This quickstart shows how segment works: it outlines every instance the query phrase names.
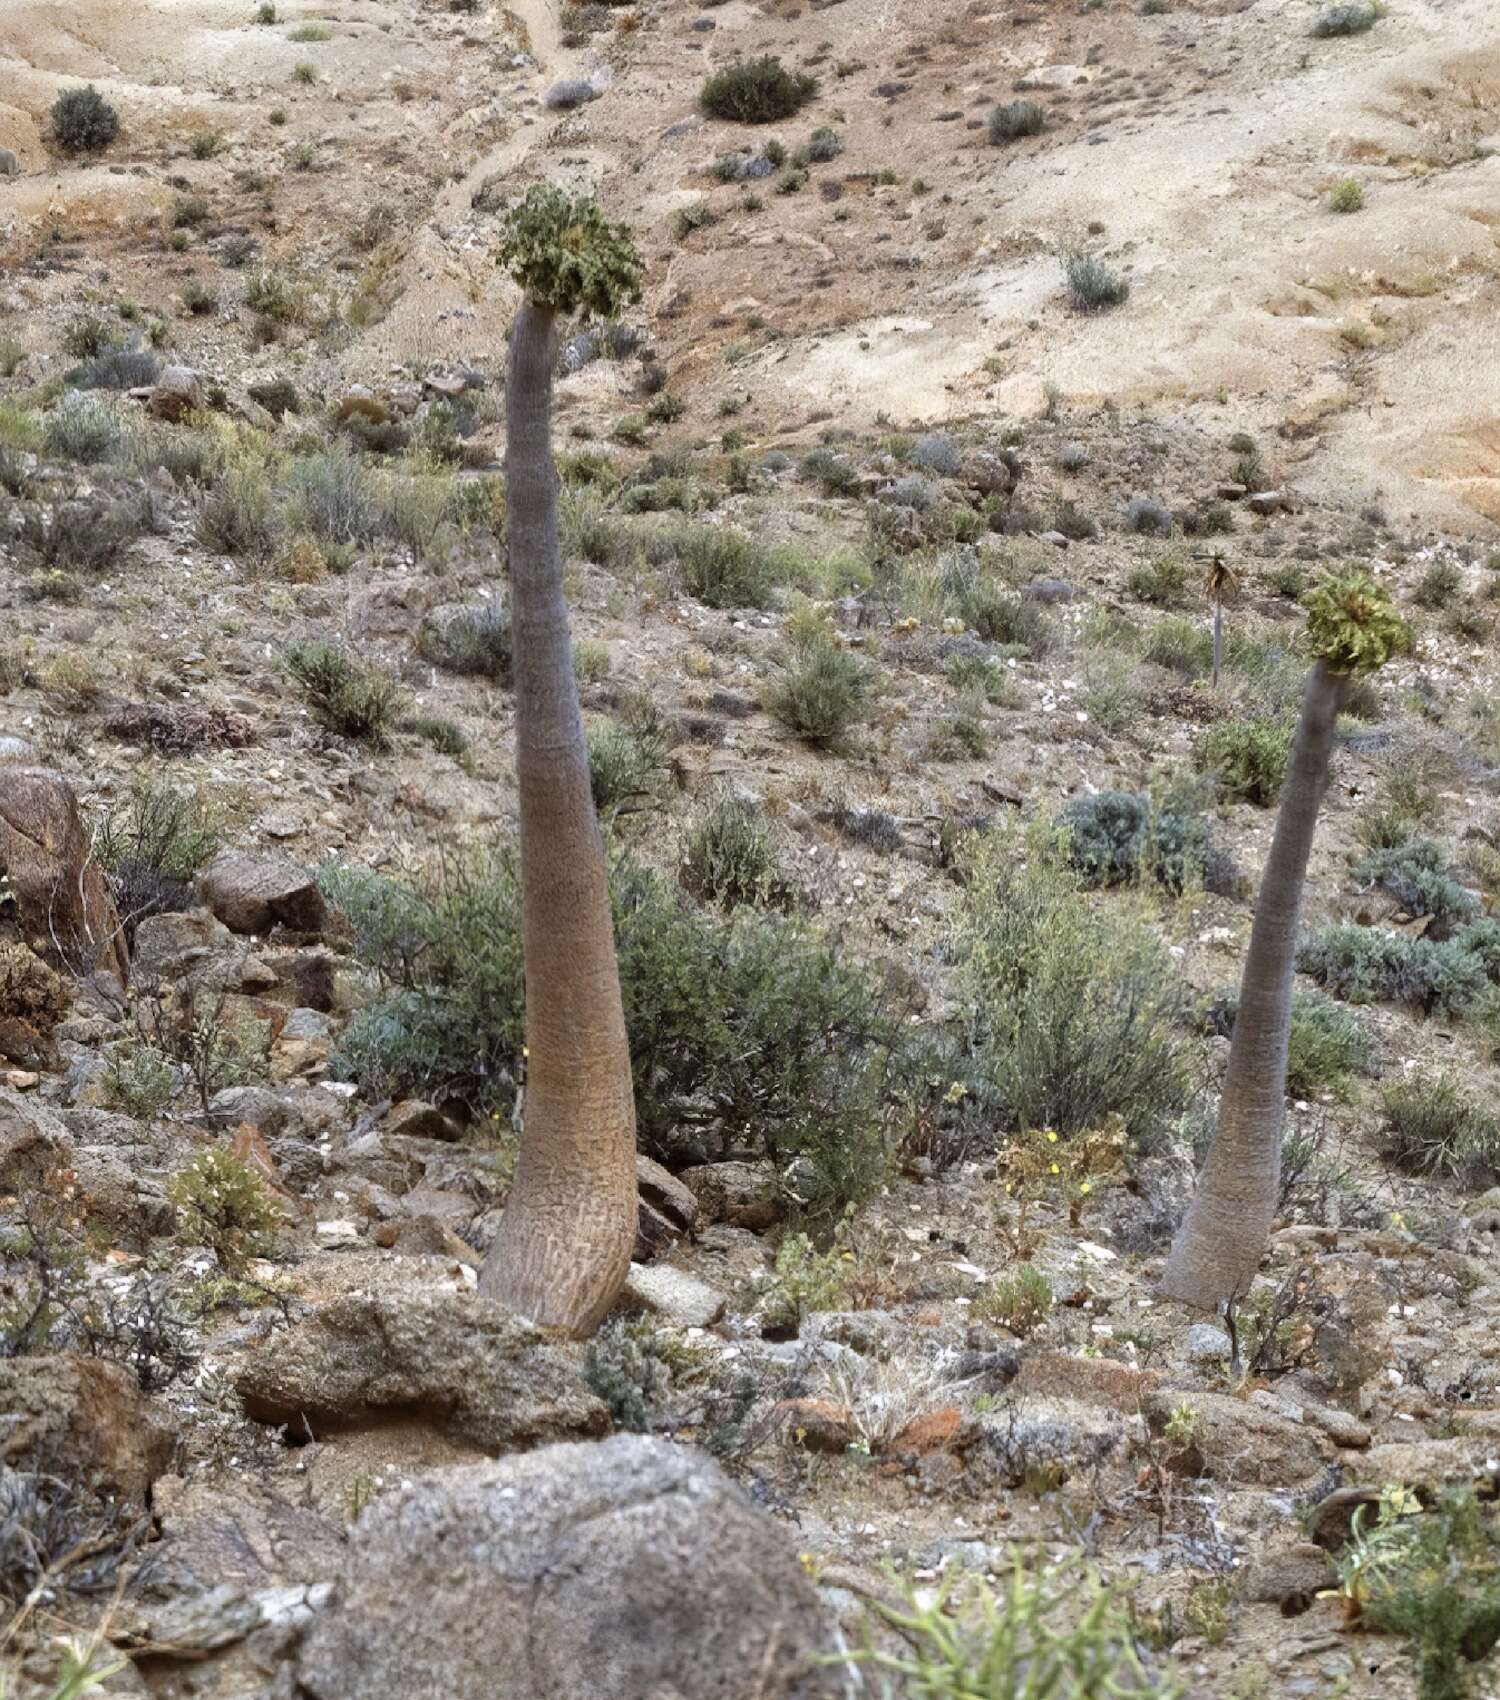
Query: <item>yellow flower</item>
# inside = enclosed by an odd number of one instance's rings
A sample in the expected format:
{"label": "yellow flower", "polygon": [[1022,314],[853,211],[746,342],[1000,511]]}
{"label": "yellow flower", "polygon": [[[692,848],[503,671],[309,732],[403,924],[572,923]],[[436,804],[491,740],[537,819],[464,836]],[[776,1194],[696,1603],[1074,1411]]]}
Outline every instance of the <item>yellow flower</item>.
{"label": "yellow flower", "polygon": [[1091,1191],[1091,1185],[1086,1181],[1080,1185],[1080,1195],[1088,1195]]}
{"label": "yellow flower", "polygon": [[1057,1143],[1059,1136],[1056,1131],[1048,1129],[1046,1135],[1048,1143]]}
{"label": "yellow flower", "polygon": [[1050,1166],[1050,1172],[1054,1175],[1060,1174],[1060,1165],[1054,1161]]}

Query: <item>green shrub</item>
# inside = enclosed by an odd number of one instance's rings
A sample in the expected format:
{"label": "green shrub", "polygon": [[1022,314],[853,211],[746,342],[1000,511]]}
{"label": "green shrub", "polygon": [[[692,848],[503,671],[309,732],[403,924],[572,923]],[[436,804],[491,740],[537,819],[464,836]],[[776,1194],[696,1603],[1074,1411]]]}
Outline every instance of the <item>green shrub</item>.
{"label": "green shrub", "polygon": [[123,418],[108,404],[93,399],[81,400],[70,397],[45,416],[44,437],[46,449],[55,457],[85,464],[96,464],[114,458],[127,443],[127,430]]}
{"label": "green shrub", "polygon": [[329,730],[380,749],[389,748],[389,734],[404,706],[405,696],[398,684],[379,668],[358,661],[336,643],[313,641],[290,645],[282,659],[287,672],[302,691],[317,720]]}
{"label": "green shrub", "polygon": [[958,619],[985,641],[1013,648],[1035,658],[1047,653],[1055,641],[1052,625],[1040,605],[1009,592],[994,574],[986,570],[972,552],[957,549],[939,558],[937,581],[945,612]]}
{"label": "green shrub", "polygon": [[1063,258],[1063,266],[1069,299],[1076,310],[1083,312],[1095,312],[1123,304],[1128,299],[1130,288],[1128,281],[1096,256],[1074,251]]}
{"label": "green shrub", "polygon": [[501,685],[509,685],[512,669],[512,636],[508,610],[496,600],[473,608],[464,608],[444,617],[424,619],[417,633],[416,650],[421,657],[433,665],[456,674],[483,677]]}
{"label": "green shrub", "polygon": [[120,126],[118,111],[92,86],[64,90],[56,99],[51,109],[51,133],[57,145],[68,152],[101,152],[117,138]]}
{"label": "green shrub", "polygon": [[1436,842],[1424,839],[1370,851],[1355,868],[1355,877],[1367,885],[1378,887],[1394,898],[1409,915],[1432,917],[1431,936],[1439,937],[1479,915],[1480,899],[1454,877],[1446,854]]}
{"label": "green shrub", "polygon": [[1119,884],[1145,876],[1177,893],[1197,878],[1214,890],[1233,888],[1234,872],[1231,860],[1211,845],[1207,823],[1202,814],[1183,808],[1155,806],[1148,795],[1108,790],[1074,797],[1060,812],[1054,824],[1065,837],[1069,859],[1085,885],[1093,887]]}
{"label": "green shrub", "polygon": [[1148,632],[1143,652],[1143,659],[1169,670],[1188,680],[1204,678],[1211,672],[1213,650],[1212,635],[1207,627],[1185,617],[1172,616],[1155,622]]}
{"label": "green shrub", "polygon": [[469,737],[459,725],[451,719],[443,716],[420,715],[409,718],[402,723],[402,729],[420,737],[437,752],[457,759],[465,755],[470,747]]}
{"label": "green shrub", "polygon": [[1055,1301],[1052,1287],[1043,1274],[1030,1264],[1022,1264],[1012,1272],[1002,1276],[978,1295],[975,1310],[982,1319],[998,1322],[1020,1338],[1029,1338],[1050,1314]]}
{"label": "green shrub", "polygon": [[1046,111],[1038,101],[1021,99],[997,104],[992,110],[988,122],[988,137],[991,145],[1000,145],[1013,140],[1038,134],[1046,127]]}
{"label": "green shrub", "polygon": [[1019,1548],[998,1589],[955,1566],[935,1589],[904,1584],[900,1602],[875,1608],[888,1627],[878,1646],[872,1637],[848,1657],[900,1675],[912,1696],[927,1700],[1104,1700],[1111,1695],[1132,1696],[1134,1700],[1177,1700],[1186,1690],[1170,1670],[1157,1670],[1143,1654],[1132,1604],[1124,1592],[1104,1586],[1086,1562],[1074,1556],[1028,1570]]}
{"label": "green shrub", "polygon": [[665,1395],[670,1381],[669,1350],[652,1318],[611,1316],[585,1350],[582,1374],[587,1385],[608,1407],[614,1428],[637,1432],[648,1431],[652,1411]]}
{"label": "green shrub", "polygon": [[1414,1494],[1400,1487],[1383,1490],[1374,1528],[1366,1528],[1366,1507],[1356,1511],[1351,1539],[1336,1561],[1342,1592],[1364,1628],[1401,1635],[1412,1644],[1420,1700],[1471,1700],[1480,1690],[1479,1667],[1489,1660],[1500,1637],[1500,1535],[1492,1507],[1479,1501],[1472,1486],[1446,1487],[1430,1510]]}
{"label": "green shrub", "polygon": [[64,329],[61,341],[65,352],[79,359],[94,359],[116,348],[120,333],[106,320],[95,314],[81,314],[71,319]]}
{"label": "green shrub", "polygon": [[695,897],[730,909],[742,905],[783,907],[789,891],[780,871],[775,840],[759,806],[731,794],[716,799],[691,827],[683,847],[679,872],[680,883]]}
{"label": "green shrub", "polygon": [[1414,1073],[1387,1087],[1383,1094],[1384,1123],[1378,1139],[1383,1155],[1405,1173],[1427,1176],[1441,1175],[1479,1184],[1492,1179],[1500,1157],[1500,1122],[1464,1091],[1456,1079],[1447,1073]]}
{"label": "green shrub", "polygon": [[295,318],[300,308],[300,293],[295,285],[283,274],[271,269],[264,269],[250,276],[245,287],[244,297],[246,306],[253,312],[274,322],[287,322]]}
{"label": "green shrub", "polygon": [[1199,739],[1194,756],[1201,771],[1213,774],[1225,796],[1270,808],[1279,795],[1291,751],[1294,726],[1284,718],[1254,717],[1246,719],[1222,721],[1208,728]]}
{"label": "green shrub", "polygon": [[683,524],[670,533],[671,546],[685,590],[711,608],[726,609],[765,606],[778,579],[776,555],[758,540],[726,527]]}
{"label": "green shrub", "polygon": [[[727,919],[699,907],[664,877],[617,853],[611,863],[612,900],[641,1149],[669,1165],[746,1155],[774,1160],[786,1185],[814,1211],[833,1213],[880,1185],[886,1160],[881,1087],[904,1030],[880,979],[820,934],[792,920],[743,908]],[[380,974],[388,990],[353,1020],[341,1038],[339,1067],[375,1095],[457,1096],[481,1108],[511,1108],[524,1034],[519,888],[514,858],[503,851],[482,862],[451,863],[424,885],[403,885],[357,869],[330,867],[320,877],[325,892],[349,918],[356,953]]]}
{"label": "green shrub", "polygon": [[815,748],[831,748],[841,744],[850,728],[862,717],[872,685],[872,671],[868,664],[827,637],[792,645],[789,660],[782,678],[767,693],[767,708],[784,726]]}
{"label": "green shrub", "polygon": [[1315,18],[1311,31],[1313,37],[1324,38],[1353,35],[1370,31],[1383,15],[1383,8],[1369,0],[1356,0],[1356,3],[1342,3],[1325,6]]}
{"label": "green shrub", "polygon": [[1488,984],[1483,958],[1465,945],[1462,934],[1445,942],[1345,923],[1330,926],[1306,938],[1299,948],[1297,967],[1339,998],[1358,1004],[1381,1001],[1411,1004],[1425,1012],[1461,1016],[1473,1009]]}
{"label": "green shrub", "polygon": [[134,782],[127,797],[99,819],[92,831],[93,854],[109,876],[112,894],[130,937],[139,921],[147,916],[191,908],[191,877],[209,861],[221,842],[221,824],[217,815],[198,797],[178,789],[167,780],[144,777]]}
{"label": "green shrub", "polygon": [[1341,214],[1349,214],[1360,210],[1364,203],[1364,190],[1359,181],[1353,178],[1346,178],[1339,181],[1330,192],[1328,200],[1329,210]]}
{"label": "green shrub", "polygon": [[283,1223],[283,1212],[260,1174],[219,1146],[212,1146],[195,1157],[173,1176],[166,1191],[178,1210],[180,1234],[190,1243],[210,1245],[226,1269],[240,1268],[251,1257],[266,1255],[272,1248],[274,1230]]}
{"label": "green shrub", "polygon": [[[1298,989],[1293,996],[1291,1032],[1288,1054],[1286,1091],[1292,1098],[1310,1098],[1323,1091],[1340,1098],[1346,1097],[1351,1076],[1370,1074],[1374,1063],[1374,1045],[1367,1031],[1355,1016],[1321,993]],[[1232,1035],[1238,1006],[1237,990],[1220,994],[1211,1004],[1203,1019],[1206,1030],[1227,1038]]]}
{"label": "green shrub", "polygon": [[803,1318],[816,1312],[839,1309],[846,1299],[849,1273],[838,1243],[819,1249],[805,1233],[795,1232],[785,1235],[778,1246],[772,1273],[760,1293],[759,1306],[762,1327],[795,1332]]}
{"label": "green shrub", "polygon": [[826,448],[819,448],[808,452],[799,463],[799,472],[805,477],[817,482],[826,494],[833,496],[852,495],[858,491],[860,482],[858,470],[849,457]]}
{"label": "green shrub", "polygon": [[1036,836],[1026,847],[997,835],[975,845],[957,941],[976,1068],[1003,1124],[1019,1130],[1049,1127],[1067,1135],[1100,1126],[1111,1113],[1121,1115],[1132,1134],[1149,1135],[1181,1107],[1186,1092],[1182,1050],[1175,1030],[1181,982],[1159,937],[1129,910],[1091,901],[1055,842]]}
{"label": "green shrub", "polygon": [[325,543],[353,546],[369,543],[382,532],[384,519],[380,487],[375,474],[342,442],[326,450],[294,460],[286,478],[288,518],[296,529],[306,531]]}
{"label": "green shrub", "polygon": [[707,116],[745,123],[768,123],[791,117],[813,97],[818,86],[814,76],[788,70],[776,56],[768,54],[749,61],[738,61],[715,72],[703,83],[699,101]]}
{"label": "green shrub", "polygon": [[54,582],[59,575],[96,575],[120,566],[122,557],[134,542],[151,528],[150,500],[135,495],[113,498],[101,494],[85,499],[56,502],[49,507],[21,507],[18,541],[23,557]]}
{"label": "green shrub", "polygon": [[588,729],[587,748],[591,788],[596,809],[602,814],[617,812],[629,804],[638,804],[655,796],[664,776],[665,746],[660,732],[652,726],[643,727],[612,720]]}
{"label": "green shrub", "polygon": [[1180,607],[1192,600],[1188,587],[1187,567],[1184,558],[1175,551],[1167,551],[1155,557],[1151,562],[1133,568],[1127,578],[1127,590],[1136,599],[1161,608]]}
{"label": "green shrub", "polygon": [[1439,612],[1448,606],[1462,589],[1463,576],[1456,563],[1448,559],[1440,559],[1432,562],[1425,570],[1414,594],[1414,599],[1421,608]]}
{"label": "green shrub", "polygon": [[249,459],[236,459],[223,468],[219,476],[205,486],[198,500],[195,527],[198,540],[207,548],[240,559],[264,562],[272,556],[282,536],[282,517],[271,479],[263,466]]}

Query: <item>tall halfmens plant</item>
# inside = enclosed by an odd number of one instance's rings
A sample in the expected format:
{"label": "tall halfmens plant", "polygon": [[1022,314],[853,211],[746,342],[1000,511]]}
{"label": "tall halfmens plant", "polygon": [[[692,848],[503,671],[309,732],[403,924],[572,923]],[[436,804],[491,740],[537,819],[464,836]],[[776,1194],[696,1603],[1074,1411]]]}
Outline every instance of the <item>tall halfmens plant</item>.
{"label": "tall halfmens plant", "polygon": [[481,1276],[480,1289],[541,1325],[581,1337],[594,1333],[624,1283],[636,1232],[635,1119],[629,1051],[623,1015],[603,846],[591,792],[587,754],[574,675],[558,538],[557,479],[551,445],[551,403],[558,325],[579,311],[607,319],[640,295],[641,263],[627,227],[607,221],[593,200],[535,186],[507,216],[500,260],[524,292],[512,329],[507,387],[507,519],[516,712],[528,1068],[524,1124],[514,1183]]}
{"label": "tall halfmens plant", "polygon": [[1207,587],[1213,604],[1214,614],[1212,638],[1212,663],[1211,684],[1214,689],[1218,688],[1221,674],[1223,655],[1223,621],[1225,604],[1235,593],[1238,587],[1238,577],[1223,554],[1216,554],[1211,561],[1207,575]]}
{"label": "tall halfmens plant", "polygon": [[1214,1140],[1161,1280],[1164,1295],[1207,1310],[1228,1306],[1247,1288],[1264,1252],[1279,1193],[1281,1147],[1296,945],[1302,889],[1330,764],[1336,721],[1353,678],[1374,671],[1410,646],[1410,632],[1383,589],[1360,571],[1327,575],[1308,599],[1308,640],[1313,657],[1276,826],[1256,906]]}

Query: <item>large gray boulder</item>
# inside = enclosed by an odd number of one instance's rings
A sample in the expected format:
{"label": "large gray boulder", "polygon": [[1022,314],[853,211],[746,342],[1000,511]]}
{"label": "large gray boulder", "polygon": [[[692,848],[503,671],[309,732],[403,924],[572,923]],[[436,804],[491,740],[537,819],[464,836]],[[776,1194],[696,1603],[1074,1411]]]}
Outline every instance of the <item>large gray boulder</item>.
{"label": "large gray boulder", "polygon": [[291,931],[318,934],[326,923],[326,908],[313,873],[281,857],[236,850],[221,850],[199,878],[203,901],[217,918],[235,934],[262,934],[278,924]]}
{"label": "large gray boulder", "polygon": [[352,1550],[332,1602],[307,1635],[296,1670],[303,1692],[317,1700],[369,1700],[370,1695],[442,1696],[446,1700],[829,1700],[844,1692],[817,1658],[831,1647],[829,1624],[789,1540],[706,1456],[646,1436],[620,1435],[600,1444],[562,1444],[500,1462],[440,1470],[373,1504],[353,1530]]}

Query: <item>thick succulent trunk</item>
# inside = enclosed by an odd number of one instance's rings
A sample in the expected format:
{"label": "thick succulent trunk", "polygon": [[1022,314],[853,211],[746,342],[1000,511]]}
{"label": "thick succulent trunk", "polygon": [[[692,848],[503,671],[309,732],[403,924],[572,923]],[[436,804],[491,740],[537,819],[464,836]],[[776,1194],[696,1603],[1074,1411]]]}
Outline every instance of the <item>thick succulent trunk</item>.
{"label": "thick succulent trunk", "polygon": [[1244,1291],[1259,1265],[1275,1213],[1280,1183],[1280,1158],[1295,959],[1301,896],[1321,801],[1326,786],[1337,717],[1347,692],[1347,680],[1318,662],[1310,673],[1270,852],[1261,883],[1243,977],[1215,1136],[1188,1212],[1178,1232],[1160,1284],[1164,1295],[1204,1309],[1217,1309]]}
{"label": "thick succulent trunk", "polygon": [[542,1325],[583,1337],[597,1329],[624,1282],[636,1233],[635,1128],[631,1070],[616,960],[603,847],[591,793],[586,747],[575,682],[558,541],[557,490],[550,435],[555,314],[526,300],[513,328],[507,397],[507,512],[515,691],[528,1062],[524,1125],[514,1184],[480,1281],[481,1290]]}
{"label": "thick succulent trunk", "polygon": [[1219,683],[1222,660],[1223,620],[1223,602],[1216,597],[1214,611],[1212,662],[1212,686],[1216,689]]}

